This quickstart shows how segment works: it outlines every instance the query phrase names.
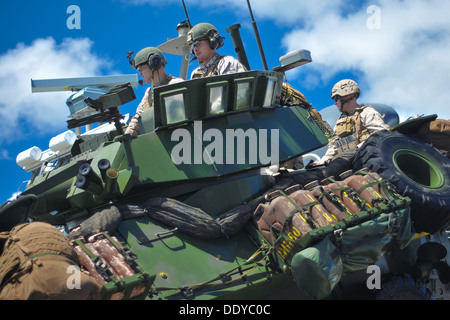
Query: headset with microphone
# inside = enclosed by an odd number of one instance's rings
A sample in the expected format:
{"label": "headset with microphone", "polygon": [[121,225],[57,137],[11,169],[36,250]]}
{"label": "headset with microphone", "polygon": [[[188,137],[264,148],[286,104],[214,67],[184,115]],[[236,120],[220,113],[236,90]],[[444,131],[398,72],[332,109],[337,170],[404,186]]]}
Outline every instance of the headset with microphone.
{"label": "headset with microphone", "polygon": [[[152,76],[161,66],[167,63],[165,59],[159,54],[158,49],[154,48],[146,48],[137,53],[139,63],[141,60],[142,62],[146,61],[148,66],[152,72]],[[137,69],[136,62],[136,58],[131,58],[134,52],[130,51],[127,56],[129,63],[133,68]],[[144,84],[144,80],[139,80],[140,85],[146,86],[149,84]],[[147,53],[149,57],[145,58],[145,56]],[[147,49],[147,52],[143,51]],[[141,65],[142,63],[138,64]]]}
{"label": "headset with microphone", "polygon": [[[206,38],[211,49],[212,50],[216,50],[220,48],[224,45],[224,41],[222,40],[226,39],[223,37],[216,31],[211,30],[207,37]],[[195,56],[194,57],[191,61],[196,59],[193,45],[192,48],[191,54]]]}
{"label": "headset with microphone", "polygon": [[[153,77],[155,72],[159,69],[162,64],[162,60],[160,56],[156,54],[151,54],[149,57],[147,64],[152,72],[152,79]],[[138,80],[139,84],[143,86],[147,86],[150,84],[144,84],[144,81],[142,80]]]}
{"label": "headset with microphone", "polygon": [[151,70],[154,71],[158,70],[162,64],[162,60],[160,56],[156,54],[151,54],[149,57],[148,61],[148,65]]}

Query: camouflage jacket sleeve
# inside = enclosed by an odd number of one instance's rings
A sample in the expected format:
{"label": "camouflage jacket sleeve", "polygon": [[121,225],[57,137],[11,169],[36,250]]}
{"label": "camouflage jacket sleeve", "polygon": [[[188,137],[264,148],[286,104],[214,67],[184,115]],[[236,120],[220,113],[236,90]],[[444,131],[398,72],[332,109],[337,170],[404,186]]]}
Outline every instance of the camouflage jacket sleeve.
{"label": "camouflage jacket sleeve", "polygon": [[140,133],[139,125],[138,124],[141,113],[150,108],[151,107],[149,99],[151,90],[149,87],[146,91],[144,96],[137,108],[136,113],[136,114],[131,120],[125,132],[125,134],[129,134],[135,136],[139,135]]}
{"label": "camouflage jacket sleeve", "polygon": [[[389,130],[389,126],[385,123],[382,116],[375,108],[371,106],[367,106],[361,113],[361,120],[363,124],[363,126],[367,128],[368,129],[370,134],[383,130]],[[364,141],[363,141],[357,146],[359,147],[361,146]]]}

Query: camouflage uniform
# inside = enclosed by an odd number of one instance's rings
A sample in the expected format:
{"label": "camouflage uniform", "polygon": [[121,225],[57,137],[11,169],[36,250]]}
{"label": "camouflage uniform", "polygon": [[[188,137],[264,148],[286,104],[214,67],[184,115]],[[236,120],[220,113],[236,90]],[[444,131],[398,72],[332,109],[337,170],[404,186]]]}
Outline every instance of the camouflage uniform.
{"label": "camouflage uniform", "polygon": [[[236,59],[230,56],[223,56],[217,53],[216,53],[207,64],[200,62],[198,67],[191,73],[191,79],[213,76],[218,75],[222,75],[247,71],[246,67]],[[192,45],[199,40],[207,40],[209,45],[212,50],[217,50],[223,46],[223,37],[221,37],[217,29],[211,23],[199,23],[190,30],[187,35],[187,44]],[[195,55],[194,50],[192,50],[192,54]]]}
{"label": "camouflage uniform", "polygon": [[322,157],[321,161],[328,163],[340,153],[347,150],[352,151],[356,151],[362,144],[372,133],[383,130],[388,130],[389,128],[378,111],[371,106],[363,106],[354,110],[353,115],[347,115],[343,113],[336,123],[334,129],[335,135],[331,138],[327,153]]}
{"label": "camouflage uniform", "polygon": [[[138,124],[141,113],[150,108],[153,107],[153,99],[152,92],[153,92],[152,88],[157,87],[156,85],[147,89],[143,98],[138,106],[136,111],[136,115],[132,118],[124,134],[130,134],[136,136],[140,134],[140,130]],[[168,75],[164,81],[159,84],[159,86],[178,83],[183,81],[183,79],[175,77]]]}
{"label": "camouflage uniform", "polygon": [[[383,130],[388,130],[389,128],[378,111],[371,106],[357,106],[351,114],[343,113],[336,123],[333,132],[334,134],[330,140],[329,146],[327,151],[320,161],[326,166],[314,166],[310,169],[305,171],[300,171],[292,176],[297,183],[304,185],[314,180],[321,180],[328,177],[336,177],[343,172],[352,169],[354,156],[357,150],[362,144],[372,133]],[[336,101],[340,101],[342,107],[343,105],[357,99],[360,95],[360,87],[352,80],[347,79],[339,81],[333,88],[331,98]]]}
{"label": "camouflage uniform", "polygon": [[201,63],[191,74],[191,79],[218,75],[222,75],[234,73],[248,71],[243,64],[242,64],[236,59],[231,56],[222,56],[219,54],[217,52],[207,64]]}

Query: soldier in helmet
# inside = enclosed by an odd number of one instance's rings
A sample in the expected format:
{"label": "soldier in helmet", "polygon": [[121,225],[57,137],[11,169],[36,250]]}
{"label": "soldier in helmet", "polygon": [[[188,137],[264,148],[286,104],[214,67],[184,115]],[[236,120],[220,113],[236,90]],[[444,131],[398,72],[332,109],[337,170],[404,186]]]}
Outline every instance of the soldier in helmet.
{"label": "soldier in helmet", "polygon": [[192,48],[192,53],[199,62],[199,66],[191,73],[191,79],[210,76],[241,72],[247,71],[244,65],[243,65],[236,59],[230,56],[222,56],[215,51],[223,46],[223,39],[215,27],[208,23],[199,23],[192,28],[188,33],[187,38],[188,43]]}
{"label": "soldier in helmet", "polygon": [[307,166],[310,170],[294,176],[296,183],[305,184],[314,180],[321,180],[327,177],[338,175],[343,172],[352,169],[352,161],[357,150],[370,135],[375,132],[390,129],[384,121],[380,113],[371,106],[358,105],[357,100],[360,95],[360,89],[357,83],[352,80],[346,79],[336,83],[332,90],[331,97],[335,102],[334,103],[342,114],[336,123],[333,131],[334,134],[330,141],[327,151],[321,159],[312,163]]}
{"label": "soldier in helmet", "polygon": [[133,60],[130,62],[133,67],[138,70],[140,75],[147,84],[152,83],[151,87],[147,89],[143,98],[136,110],[136,114],[132,119],[125,132],[125,134],[138,135],[140,134],[138,123],[141,113],[150,108],[153,107],[153,100],[152,89],[159,86],[181,82],[183,79],[171,76],[172,75],[166,73],[165,68],[167,61],[164,55],[159,49],[152,47],[147,47],[138,52]]}
{"label": "soldier in helmet", "polygon": [[334,131],[334,135],[330,142],[327,152],[318,162],[313,163],[313,165],[320,165],[327,164],[338,157],[343,157],[350,158],[368,137],[375,132],[390,129],[384,121],[381,115],[376,109],[371,106],[362,106],[357,103],[360,93],[360,89],[357,83],[352,80],[347,79],[337,82],[332,90],[331,97],[335,102],[334,103],[342,114],[335,124]]}

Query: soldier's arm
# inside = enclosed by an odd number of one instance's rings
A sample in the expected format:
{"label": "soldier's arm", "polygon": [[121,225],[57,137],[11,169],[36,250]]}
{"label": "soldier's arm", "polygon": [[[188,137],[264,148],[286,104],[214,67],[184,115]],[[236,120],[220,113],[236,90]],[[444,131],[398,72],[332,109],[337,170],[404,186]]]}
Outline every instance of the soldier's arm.
{"label": "soldier's arm", "polygon": [[220,62],[218,66],[218,74],[222,75],[234,73],[243,72],[247,71],[247,70],[244,65],[242,65],[239,61],[234,58],[230,56],[225,56]]}
{"label": "soldier's arm", "polygon": [[140,131],[138,123],[141,113],[150,108],[149,101],[149,95],[150,89],[147,89],[143,98],[138,106],[136,111],[136,115],[132,118],[125,132],[125,134],[130,134],[136,136],[140,134]]}
{"label": "soldier's arm", "polygon": [[314,165],[320,165],[328,163],[337,153],[337,150],[335,145],[336,139],[336,137],[332,137],[334,138],[331,138],[327,151],[323,157],[320,159],[321,160]]}
{"label": "soldier's arm", "polygon": [[369,133],[371,133],[383,130],[388,130],[389,126],[384,122],[383,118],[379,112],[372,107],[367,107],[361,114],[361,118],[365,126],[369,131]]}

